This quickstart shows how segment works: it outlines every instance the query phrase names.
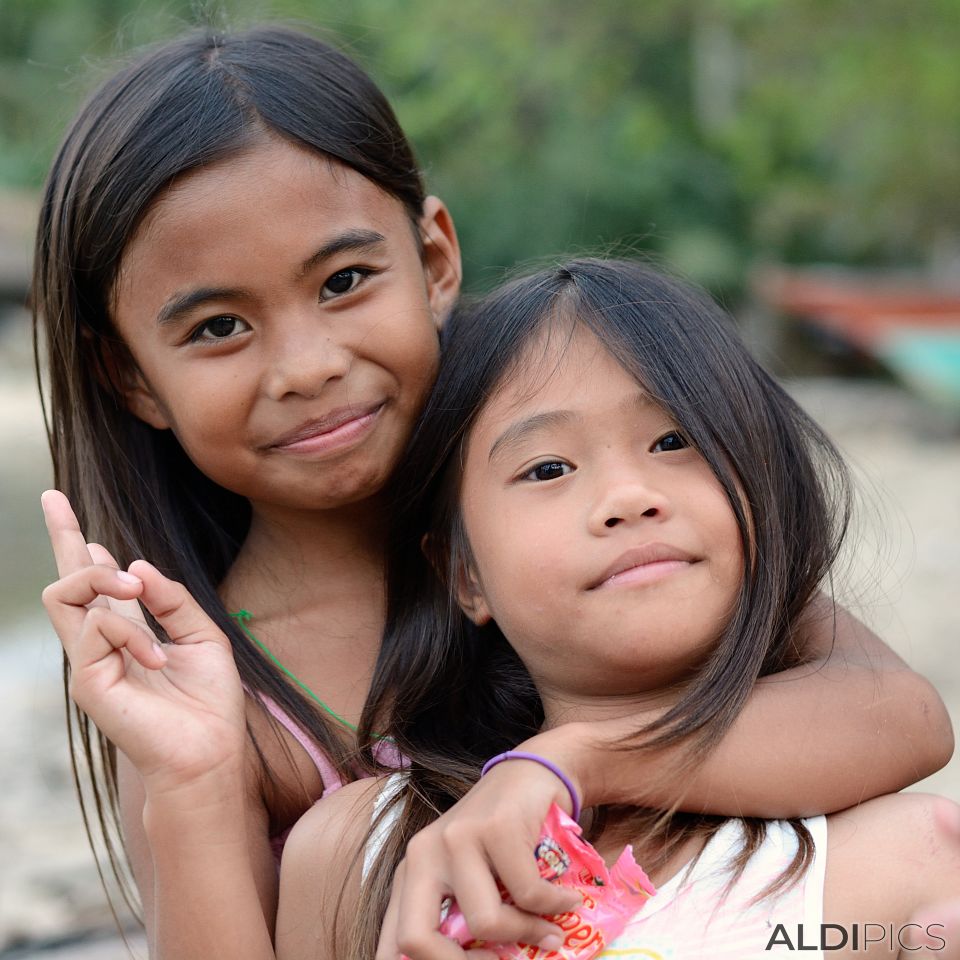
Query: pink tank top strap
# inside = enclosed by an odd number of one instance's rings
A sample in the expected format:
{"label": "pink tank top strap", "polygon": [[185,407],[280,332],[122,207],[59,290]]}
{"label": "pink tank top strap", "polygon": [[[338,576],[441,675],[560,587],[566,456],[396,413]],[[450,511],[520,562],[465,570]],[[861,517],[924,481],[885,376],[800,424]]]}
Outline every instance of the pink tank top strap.
{"label": "pink tank top strap", "polygon": [[342,787],[344,783],[328,757],[310,738],[307,734],[280,705],[266,694],[261,693],[257,695],[271,716],[293,736],[313,762],[321,778],[323,785],[322,798]]}

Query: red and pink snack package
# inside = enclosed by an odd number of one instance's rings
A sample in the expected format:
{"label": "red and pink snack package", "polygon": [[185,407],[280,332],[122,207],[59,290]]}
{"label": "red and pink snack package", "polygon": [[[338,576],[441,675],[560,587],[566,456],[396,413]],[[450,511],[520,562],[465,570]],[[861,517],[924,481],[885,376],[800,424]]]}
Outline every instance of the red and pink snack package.
{"label": "red and pink snack package", "polygon": [[546,950],[534,945],[516,944],[498,944],[474,940],[457,905],[453,902],[440,927],[440,931],[466,948],[477,947],[495,951],[500,960],[589,960],[601,952],[621,933],[629,919],[639,911],[655,891],[646,874],[634,860],[631,847],[626,847],[612,868],[608,869],[597,851],[581,837],[581,827],[554,803],[548,813],[540,841],[535,851],[541,876],[558,884],[578,890],[582,904],[569,912],[547,918],[559,926],[564,933],[564,944],[557,950]]}

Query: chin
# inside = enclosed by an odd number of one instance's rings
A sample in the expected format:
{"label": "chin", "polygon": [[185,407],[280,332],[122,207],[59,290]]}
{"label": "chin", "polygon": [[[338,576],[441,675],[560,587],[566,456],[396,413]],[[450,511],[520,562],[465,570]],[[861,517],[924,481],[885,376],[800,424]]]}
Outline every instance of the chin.
{"label": "chin", "polygon": [[364,502],[381,494],[389,477],[388,472],[374,467],[367,473],[353,476],[334,486],[327,486],[318,492],[318,502],[315,508],[331,510]]}

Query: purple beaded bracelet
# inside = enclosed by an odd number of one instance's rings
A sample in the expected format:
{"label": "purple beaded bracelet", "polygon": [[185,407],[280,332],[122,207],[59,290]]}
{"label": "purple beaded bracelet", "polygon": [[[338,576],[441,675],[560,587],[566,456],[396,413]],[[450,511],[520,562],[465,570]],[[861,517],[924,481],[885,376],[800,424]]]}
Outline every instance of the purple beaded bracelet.
{"label": "purple beaded bracelet", "polygon": [[491,758],[484,765],[481,771],[481,777],[488,773],[492,768],[502,762],[509,760],[528,760],[539,764],[549,770],[563,783],[569,794],[572,808],[571,817],[574,821],[579,820],[581,809],[581,803],[577,792],[571,780],[557,765],[543,756],[533,753],[522,751],[507,751]]}

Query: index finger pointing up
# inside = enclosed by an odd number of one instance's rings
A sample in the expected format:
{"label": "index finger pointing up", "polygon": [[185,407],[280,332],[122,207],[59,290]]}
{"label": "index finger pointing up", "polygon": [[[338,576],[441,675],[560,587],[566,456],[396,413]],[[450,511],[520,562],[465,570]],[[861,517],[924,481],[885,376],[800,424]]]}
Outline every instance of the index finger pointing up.
{"label": "index finger pointing up", "polygon": [[41,495],[41,504],[57,567],[59,576],[63,577],[85,567],[92,565],[93,561],[87,548],[86,541],[69,501],[60,491],[48,490]]}

